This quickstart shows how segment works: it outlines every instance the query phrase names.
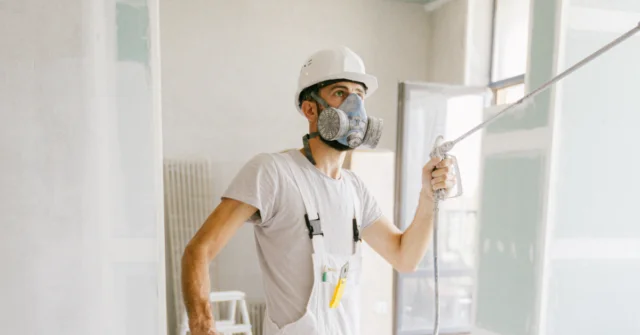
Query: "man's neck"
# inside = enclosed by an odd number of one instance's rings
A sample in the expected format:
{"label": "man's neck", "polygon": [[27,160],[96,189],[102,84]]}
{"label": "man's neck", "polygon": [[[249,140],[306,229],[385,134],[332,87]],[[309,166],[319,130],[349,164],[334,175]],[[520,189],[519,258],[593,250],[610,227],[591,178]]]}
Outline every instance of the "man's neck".
{"label": "man's neck", "polygon": [[[317,137],[316,137],[309,140],[309,144],[316,168],[326,175],[334,179],[339,179],[341,176],[341,168],[344,162],[347,152],[334,149],[324,143]],[[300,151],[304,154],[304,148]]]}

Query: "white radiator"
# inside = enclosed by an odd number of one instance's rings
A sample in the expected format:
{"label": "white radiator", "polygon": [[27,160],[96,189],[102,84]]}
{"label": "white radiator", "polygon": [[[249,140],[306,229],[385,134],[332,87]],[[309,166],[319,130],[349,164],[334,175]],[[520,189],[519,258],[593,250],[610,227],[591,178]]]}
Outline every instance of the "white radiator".
{"label": "white radiator", "polygon": [[266,306],[265,302],[259,301],[251,302],[253,301],[247,301],[248,305],[250,320],[251,326],[252,324],[252,329],[253,335],[263,335],[263,326],[265,314]]}
{"label": "white radiator", "polygon": [[[182,299],[181,280],[181,258],[186,245],[203,223],[219,201],[213,197],[213,177],[212,162],[205,159],[164,159],[164,179],[165,221],[167,260],[167,293],[168,305],[171,309],[168,316],[170,325],[169,334],[174,335],[179,334],[180,323],[184,312],[184,304]],[[262,335],[263,319],[265,315],[266,304],[262,301],[247,301],[252,330],[254,335]],[[223,303],[213,305],[212,311],[216,319],[224,318],[224,311],[228,310]],[[214,261],[210,268],[210,274],[214,283],[218,283],[216,263]],[[212,286],[211,290],[218,290],[216,286]],[[238,319],[241,313],[236,313]]]}
{"label": "white radiator", "polygon": [[[182,296],[180,274],[182,254],[187,244],[209,215],[217,202],[213,197],[213,183],[212,162],[205,159],[180,160],[176,159],[164,159],[164,188],[166,247],[167,253],[167,282],[168,288],[167,292],[168,306],[174,311],[168,310],[170,328],[169,334],[178,334],[178,329],[184,310]],[[210,274],[215,275],[215,263],[213,263]],[[217,278],[212,278],[215,283]]]}

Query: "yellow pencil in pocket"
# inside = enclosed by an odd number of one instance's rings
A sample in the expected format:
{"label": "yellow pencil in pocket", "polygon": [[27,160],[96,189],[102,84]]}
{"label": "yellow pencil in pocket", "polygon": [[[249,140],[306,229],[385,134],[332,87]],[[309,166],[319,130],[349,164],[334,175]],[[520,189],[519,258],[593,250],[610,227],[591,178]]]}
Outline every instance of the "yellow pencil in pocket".
{"label": "yellow pencil in pocket", "polygon": [[332,309],[337,308],[340,302],[343,295],[346,284],[349,265],[348,261],[341,269],[340,276],[334,290],[333,296],[330,302],[330,308]]}

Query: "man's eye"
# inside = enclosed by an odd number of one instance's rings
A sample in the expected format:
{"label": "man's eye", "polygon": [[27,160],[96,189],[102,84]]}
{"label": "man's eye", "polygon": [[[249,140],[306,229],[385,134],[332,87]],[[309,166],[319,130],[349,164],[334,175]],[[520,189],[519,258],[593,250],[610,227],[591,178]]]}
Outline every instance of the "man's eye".
{"label": "man's eye", "polygon": [[336,94],[336,96],[341,97],[343,97],[345,93],[344,91],[338,91],[334,94]]}

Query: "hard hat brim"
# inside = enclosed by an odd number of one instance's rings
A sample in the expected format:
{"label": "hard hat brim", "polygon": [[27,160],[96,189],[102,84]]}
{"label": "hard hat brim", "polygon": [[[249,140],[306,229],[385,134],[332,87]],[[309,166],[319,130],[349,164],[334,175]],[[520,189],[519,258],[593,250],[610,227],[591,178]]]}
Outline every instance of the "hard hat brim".
{"label": "hard hat brim", "polygon": [[345,72],[338,74],[333,74],[329,76],[323,77],[311,83],[305,87],[299,88],[295,95],[295,101],[294,101],[296,108],[300,114],[304,115],[301,110],[299,102],[299,98],[302,91],[308,87],[312,86],[325,81],[332,80],[342,79],[356,82],[360,82],[364,84],[367,88],[366,97],[372,95],[378,88],[378,82],[376,77],[371,75],[367,74],[352,72]]}

